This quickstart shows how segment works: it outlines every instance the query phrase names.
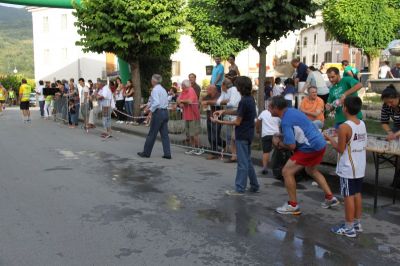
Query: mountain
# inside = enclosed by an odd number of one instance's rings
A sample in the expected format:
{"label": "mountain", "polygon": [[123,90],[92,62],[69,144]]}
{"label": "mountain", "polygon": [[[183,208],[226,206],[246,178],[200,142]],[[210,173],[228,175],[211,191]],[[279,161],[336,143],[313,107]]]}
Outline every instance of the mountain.
{"label": "mountain", "polygon": [[15,8],[0,6],[0,75],[8,74],[13,72],[14,68],[17,68],[19,74],[21,74],[28,78],[33,78],[34,76],[33,38],[32,25],[32,14],[23,8]]}

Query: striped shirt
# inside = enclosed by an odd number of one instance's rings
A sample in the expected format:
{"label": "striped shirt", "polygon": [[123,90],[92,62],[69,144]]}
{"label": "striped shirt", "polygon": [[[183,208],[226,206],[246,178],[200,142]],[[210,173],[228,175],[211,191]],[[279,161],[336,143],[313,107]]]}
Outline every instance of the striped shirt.
{"label": "striped shirt", "polygon": [[400,128],[400,107],[397,111],[393,108],[385,104],[382,105],[381,114],[381,120],[380,118],[381,123],[386,124],[388,124],[390,120],[390,118],[393,120],[395,128]]}

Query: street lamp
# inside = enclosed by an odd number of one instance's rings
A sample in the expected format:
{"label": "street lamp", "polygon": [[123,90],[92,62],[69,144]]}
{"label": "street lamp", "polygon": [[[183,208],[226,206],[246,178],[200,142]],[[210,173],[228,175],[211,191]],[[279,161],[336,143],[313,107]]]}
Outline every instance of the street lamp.
{"label": "street lamp", "polygon": [[336,50],[337,64],[339,61],[339,57],[340,51],[338,50]]}

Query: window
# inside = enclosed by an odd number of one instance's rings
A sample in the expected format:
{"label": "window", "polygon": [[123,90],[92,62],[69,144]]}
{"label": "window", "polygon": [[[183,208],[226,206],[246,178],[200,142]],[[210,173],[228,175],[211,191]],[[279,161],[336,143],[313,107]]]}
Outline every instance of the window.
{"label": "window", "polygon": [[303,47],[306,47],[307,45],[307,37],[304,37],[303,40]]}
{"label": "window", "polygon": [[316,32],[314,35],[314,45],[317,45],[318,34]]}
{"label": "window", "polygon": [[300,54],[300,41],[298,40],[296,44],[296,55],[299,56]]}
{"label": "window", "polygon": [[43,54],[43,62],[44,64],[48,64],[50,61],[50,50],[48,49],[44,49]]}
{"label": "window", "polygon": [[312,64],[314,65],[318,65],[318,54],[313,54],[312,59]]}
{"label": "window", "polygon": [[180,61],[172,61],[172,76],[180,76]]}
{"label": "window", "polygon": [[47,16],[43,17],[43,32],[47,33],[48,31],[49,33],[49,23],[48,23],[49,21]]}
{"label": "window", "polygon": [[61,17],[61,31],[66,31],[67,29],[67,16],[66,14],[62,14]]}
{"label": "window", "polygon": [[332,55],[331,51],[327,51],[329,52],[325,52],[324,57],[324,61],[327,62],[332,62]]}
{"label": "window", "polygon": [[306,56],[304,56],[302,62],[305,64],[307,64]]}

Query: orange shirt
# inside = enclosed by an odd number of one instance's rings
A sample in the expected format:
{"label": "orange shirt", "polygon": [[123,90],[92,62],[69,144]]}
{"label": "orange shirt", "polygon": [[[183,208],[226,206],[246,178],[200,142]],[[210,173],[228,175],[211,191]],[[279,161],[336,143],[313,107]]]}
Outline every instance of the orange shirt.
{"label": "orange shirt", "polygon": [[302,111],[313,112],[321,111],[321,113],[316,117],[308,115],[307,116],[309,119],[313,121],[316,120],[324,121],[324,101],[319,97],[316,98],[316,100],[312,101],[308,98],[310,97],[306,97],[302,100],[300,108]]}

